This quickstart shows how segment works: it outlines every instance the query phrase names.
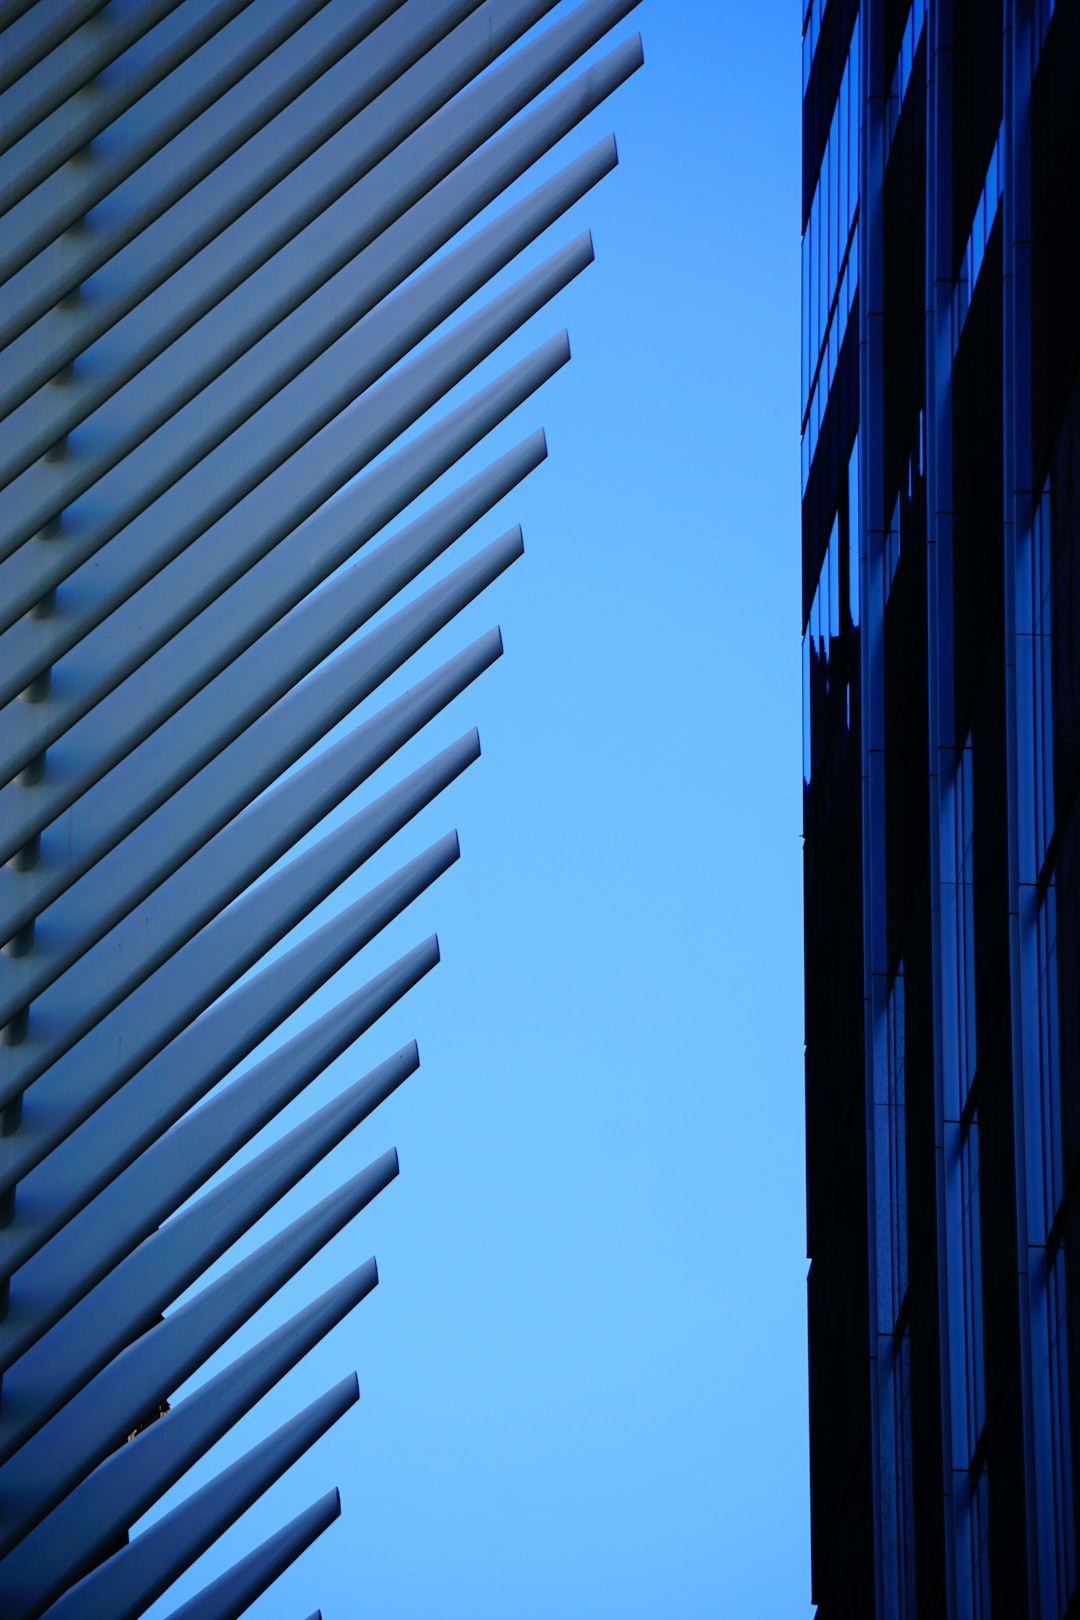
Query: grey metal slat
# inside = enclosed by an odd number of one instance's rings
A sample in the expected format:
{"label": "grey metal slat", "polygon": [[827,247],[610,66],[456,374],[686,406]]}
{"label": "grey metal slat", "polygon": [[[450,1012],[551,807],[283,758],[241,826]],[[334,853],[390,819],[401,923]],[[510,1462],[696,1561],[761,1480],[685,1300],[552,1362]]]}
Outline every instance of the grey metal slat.
{"label": "grey metal slat", "polygon": [[[421,129],[528,27],[534,7],[541,16],[556,0],[487,0],[442,38],[427,20],[418,42],[416,14],[394,13],[372,37],[372,49],[355,50],[326,73],[329,107],[311,86],[297,105],[304,122],[294,146],[285,90],[256,98],[250,119],[228,137],[199,148],[189,164],[174,165],[168,147],[159,156],[164,173],[142,205],[93,244],[65,240],[52,251],[58,262],[51,270],[39,260],[8,281],[0,330],[0,412],[7,413],[68,366],[159,287],[228,231],[227,246],[247,244],[251,255],[231,265],[233,288]],[[71,303],[71,295],[106,265],[109,272],[103,297]],[[217,247],[196,269],[196,287],[213,271]],[[208,308],[231,289],[214,281],[205,293]],[[431,185],[417,174],[413,201]],[[194,317],[184,315],[169,337],[171,342]],[[432,46],[417,62],[419,42]],[[448,9],[433,15],[454,20]],[[263,115],[277,107],[268,124]]]}
{"label": "grey metal slat", "polygon": [[[109,1189],[130,1166],[360,950],[367,924],[362,905],[353,903],[239,984],[240,977],[479,755],[475,731],[252,889],[214,919],[138,989],[117,1015],[108,1016],[58,1060],[26,1102],[18,1147],[4,1168],[20,1185],[11,1220],[0,1234],[1,1276],[23,1268],[11,1295],[9,1315],[0,1327],[4,1366],[100,1275],[100,1247],[116,1227],[109,1213],[117,1195]],[[70,1132],[67,1117],[82,1092],[79,1079],[93,1063],[108,1064],[109,1085],[85,1119]],[[75,1223],[34,1268],[24,1269],[45,1244]],[[77,1251],[86,1270],[82,1280],[73,1277],[67,1253]],[[433,963],[408,959],[407,973],[427,971]],[[414,980],[398,975],[393,981],[403,995]],[[81,1214],[94,1199],[103,1201],[95,1215]],[[346,838],[358,840],[355,854],[345,847]]]}
{"label": "grey metal slat", "polygon": [[[339,410],[378,374],[365,359],[361,382],[353,383],[345,356],[375,340],[397,360],[450,311],[451,266],[442,261],[446,282],[431,273],[395,293],[393,289],[639,66],[641,43],[634,38],[588,70],[436,185],[431,194],[401,211],[407,196],[383,168],[370,177],[377,190],[352,231],[360,257],[340,249],[338,230],[320,231],[318,252],[303,237],[294,244],[304,302],[283,294],[279,260],[244,293],[253,311],[223,305],[187,334],[186,342],[168,351],[135,392],[131,384],[106,409],[94,437],[101,451],[56,462],[38,461],[15,479],[8,493],[7,564],[0,574],[8,600],[0,625],[6,626],[163,496],[176,501],[185,476],[198,466],[199,486],[216,483],[224,499],[201,498],[204,525],[229,508],[335,413],[330,404],[316,417],[293,417],[293,400],[317,387],[325,388]],[[474,264],[472,291],[485,253],[498,263],[500,238],[528,241],[528,210],[519,205],[455,250],[455,268]],[[612,145],[592,150],[587,171],[573,163],[560,180],[567,199],[559,208],[560,184],[540,186],[532,206],[549,222],[616,161]],[[254,412],[260,412],[258,432],[270,440],[240,481],[235,466],[254,431]],[[93,485],[95,506],[109,514],[104,523],[80,526],[77,497]],[[62,544],[24,545],[68,506]],[[145,387],[163,401],[156,414],[146,410]],[[376,234],[383,199],[391,228]],[[275,327],[279,309],[292,307],[288,320]],[[336,264],[335,279],[322,285],[325,271]],[[269,299],[271,314],[258,313]]]}
{"label": "grey metal slat", "polygon": [[[334,1490],[293,1520],[186,1604],[176,1613],[209,1617],[239,1616],[340,1514],[340,1495]],[[95,1582],[92,1573],[88,1578],[90,1613],[103,1602],[115,1604],[115,1591],[109,1591],[118,1573],[115,1565]],[[63,1596],[45,1612],[51,1616],[78,1613],[88,1596],[81,1583],[69,1596]],[[103,1533],[100,1538],[107,1547],[109,1543]],[[100,1620],[99,1607],[94,1620]]]}
{"label": "grey metal slat", "polygon": [[[54,37],[54,42],[64,38],[79,24],[105,4],[108,0],[0,0],[0,26],[5,32],[6,38],[0,40],[0,45],[6,53],[25,48],[28,41],[50,30]],[[32,21],[18,28],[19,23],[32,9],[34,13]],[[43,50],[52,46],[42,45]]]}
{"label": "grey metal slat", "polygon": [[[348,408],[354,385],[348,380],[337,398],[315,404],[305,390],[308,409],[300,423],[282,406],[293,452],[281,462],[275,447],[269,477],[251,473],[237,483],[228,444],[219,453],[218,478],[199,507],[197,491],[207,469],[196,469],[112,543],[86,573],[72,581],[90,585],[83,610],[42,619],[24,618],[9,628],[0,645],[6,672],[0,683],[0,701],[10,698],[66,652],[197,541],[200,549],[156,588],[174,595],[177,577],[192,569],[197,577],[171,615],[159,615],[148,646],[114,647],[105,683],[130,673],[246,569],[341,488],[592,262],[591,237],[582,235],[366,391]],[[7,778],[62,732],[22,706],[5,715]],[[41,576],[26,588],[30,599],[45,585]],[[21,553],[8,564],[9,570],[21,562]],[[100,679],[93,690],[104,696]]]}
{"label": "grey metal slat", "polygon": [[[162,1401],[169,1395],[365,1207],[397,1175],[397,1155],[392,1151],[352,1178],[164,1318],[120,1354],[0,1466],[0,1549],[7,1553]],[[0,1596],[3,1565],[0,1560]]]}
{"label": "grey metal slat", "polygon": [[[9,1167],[19,1183],[11,1241],[4,1249],[6,1268],[17,1268],[76,1217],[150,1146],[337,971],[352,960],[363,943],[366,919],[353,905],[225,997],[223,1003],[193,1024],[173,1015],[182,1028],[153,1029],[143,1038],[152,1056],[141,1050],[91,1101],[91,1112],[79,1125],[71,1126],[72,1064],[62,1059],[49,1071],[45,1097],[27,1104],[33,1126],[20,1146],[19,1163]],[[12,1296],[12,1319],[0,1327],[6,1361],[13,1360],[59,1315],[68,1295],[50,1297],[48,1288],[33,1290],[40,1267],[19,1277]],[[375,1017],[416,984],[438,961],[437,943],[431,942],[401,959],[359,991]],[[67,1239],[88,1256],[96,1252],[97,1237],[83,1220]],[[102,1165],[87,1161],[83,1149],[101,1145],[105,1156]],[[131,1141],[119,1140],[116,1132],[130,1124],[137,1133]],[[84,1284],[91,1287],[97,1279],[94,1261]],[[51,1172],[55,1165],[63,1172],[58,1185]],[[71,1303],[83,1284],[71,1284]],[[282,1064],[303,1056],[294,1049]],[[271,994],[281,988],[280,1002]]]}
{"label": "grey metal slat", "polygon": [[[190,26],[127,75],[111,75],[108,91],[96,105],[58,123],[49,118],[17,143],[8,161],[13,172],[0,187],[0,213],[10,213],[4,232],[14,231],[6,252],[0,255],[0,278],[14,273],[27,249],[31,231],[41,232],[43,245],[74,224],[116,186],[116,159],[85,166],[85,172],[61,185],[60,177],[49,186],[49,178],[108,128],[116,137],[118,120],[156,89],[161,112],[149,151],[156,150],[228,89],[281,40],[333,1],[311,0],[279,13],[274,27],[261,26],[257,51],[249,45],[232,68],[235,80],[223,73],[220,54],[234,48],[231,41],[217,36],[252,5],[252,0],[218,0],[201,13],[185,0],[183,14],[191,16]],[[213,40],[218,71],[207,83],[206,62],[190,61]],[[18,220],[18,205],[36,192],[34,210],[27,209],[27,224]],[[133,165],[146,160],[144,151],[129,148],[125,160]],[[184,77],[195,77],[197,88],[184,95]],[[179,72],[188,63],[187,76]]]}
{"label": "grey metal slat", "polygon": [[[57,235],[34,226],[36,254],[6,275],[0,307],[0,410],[5,414],[157,294],[158,320],[169,320],[171,342],[184,325],[174,308],[205,295],[208,307],[219,299],[216,257],[239,281],[325,210],[438,110],[452,94],[499,52],[468,26],[478,0],[368,1],[364,19],[376,25],[355,42],[356,18],[348,12],[327,49],[319,50],[319,34],[341,14],[320,12],[250,69],[224,98],[209,101],[192,121],[178,121],[162,147],[144,135],[129,154],[98,165],[100,185],[114,181],[85,230],[78,219]],[[464,56],[455,48],[459,31],[466,30],[474,48]],[[416,71],[448,54],[448,73]],[[75,208],[58,178],[59,210]],[[514,0],[514,4],[550,6],[554,0]],[[246,249],[251,255],[243,269],[235,261]]]}
{"label": "grey metal slat", "polygon": [[[547,451],[542,433],[537,434],[440,502],[392,538],[296,603],[289,598],[294,577],[323,573],[316,531],[294,530],[292,551],[247,574],[218,601],[208,623],[201,617],[167,648],[169,685],[155,681],[152,666],[131,690],[115,693],[68,733],[60,757],[52,756],[47,779],[33,795],[42,813],[78,798],[78,811],[48,831],[36,865],[23,871],[0,866],[0,939],[12,938],[320,662],[359,629],[539,463]],[[356,486],[324,511],[326,529],[346,543],[357,543],[355,506],[364,509],[364,495]],[[249,628],[262,612],[277,619],[256,641]],[[66,749],[88,768],[65,772]],[[202,685],[207,663],[219,671]],[[27,798],[26,790],[15,786],[9,794]]]}
{"label": "grey metal slat", "polygon": [[[350,145],[349,160],[362,177],[329,209],[319,209],[319,170],[337,180],[342,170],[333,150],[323,150],[294,176],[288,197],[279,186],[240,222],[137,306],[68,375],[62,388],[39,392],[11,414],[6,435],[3,478],[13,483],[9,546],[44,500],[71,504],[81,486],[87,488],[225,371],[274,327],[286,347],[297,324],[317,322],[318,304],[300,309],[330,276],[342,270],[431,190],[410,164],[401,185],[400,165],[366,163],[364,143]],[[217,176],[206,210],[191,196],[187,212],[172,210],[163,223],[186,250],[221,200],[225,177]],[[34,466],[49,447],[89,416],[90,443],[101,442],[93,455],[67,456]],[[355,316],[365,312],[423,261],[403,243],[399,257],[383,268],[383,281]],[[0,371],[27,391],[21,352],[0,355]],[[356,300],[356,280],[364,288],[367,261],[338,282],[338,296]],[[279,119],[278,141],[290,155],[295,149],[292,110]],[[152,242],[140,236],[134,260],[143,279],[154,259]],[[113,265],[106,282],[110,297],[124,284],[120,266]],[[390,75],[394,62],[367,57],[376,64],[365,77]],[[124,415],[133,398],[132,377],[140,382],[134,417]],[[311,96],[320,117],[326,105],[318,84]],[[87,303],[93,311],[100,303],[91,284]],[[170,461],[162,443],[158,455],[164,469]],[[350,77],[345,82],[352,96],[358,93]],[[39,286],[37,265],[28,283]],[[217,409],[218,388],[207,409]],[[294,316],[283,332],[279,322]]]}
{"label": "grey metal slat", "polygon": [[[354,1375],[296,1420],[250,1451],[244,1458],[144,1532],[49,1609],[52,1620],[100,1620],[103,1604],[112,1620],[135,1620],[198,1556],[356,1400],[357,1387]],[[326,1498],[306,1533],[309,1541],[336,1516]]]}
{"label": "grey metal slat", "polygon": [[[502,654],[501,638],[497,630],[488,633],[338,742],[326,748],[224,829],[155,894],[154,903],[124,921],[119,931],[130,947],[120,963],[99,952],[90,972],[77,966],[65,977],[57,998],[46,991],[21,1044],[0,1046],[1,1105],[5,1105],[50,1069],[49,1081],[57,1083],[57,1061],[172,954],[359,785]],[[9,1187],[38,1158],[84,1119],[116,1088],[115,1072],[88,1071],[61,1118],[52,1120],[32,1151],[25,1113],[21,1130],[0,1138],[0,1183]],[[204,879],[192,889],[189,883],[193,864]],[[145,950],[139,951],[139,931],[144,930]]]}
{"label": "grey metal slat", "polygon": [[[85,13],[88,20],[69,32],[66,19],[58,19],[0,65],[0,153],[6,152],[29,129],[113,62],[125,50],[177,6],[181,0],[144,0],[124,21],[112,26],[109,8],[100,5]],[[25,83],[17,105],[5,110],[3,98],[20,79]],[[32,86],[34,77],[43,81],[39,93],[34,96]],[[26,93],[25,80],[31,79],[31,93]],[[74,15],[84,15],[81,4]],[[105,14],[98,20],[97,11]],[[40,74],[33,73],[40,66]]]}
{"label": "grey metal slat", "polygon": [[[169,1616],[169,1620],[237,1620],[250,1606],[312,1543],[340,1514],[340,1499],[336,1490],[329,1493],[266,1540]],[[321,1611],[316,1611],[308,1620],[322,1620]],[[54,1609],[53,1620],[62,1620]]]}
{"label": "grey metal slat", "polygon": [[[0,860],[7,861],[127,754],[127,749],[145,740],[201,688],[200,674],[215,678],[284,612],[420,495],[570,358],[565,334],[540,348],[389,456],[285,537],[280,545],[219,591],[207,609],[167,643],[176,656],[177,692],[171,694],[168,681],[119,688],[93,707],[111,728],[109,740],[91,732],[91,746],[103,751],[91,759],[72,752],[84,735],[78,723],[94,728],[95,721],[79,700],[59,693],[45,702],[66,723],[49,757],[49,773],[30,786],[21,783],[0,787]],[[270,583],[280,564],[287,594],[280,599]],[[194,657],[188,642],[200,634],[204,644]],[[355,531],[347,518],[355,510],[365,515]],[[310,572],[303,567],[303,552],[309,552]],[[83,645],[83,657],[93,644],[89,637]],[[152,655],[157,662],[166,656],[164,649]],[[70,816],[61,830],[66,841]]]}
{"label": "grey metal slat", "polygon": [[351,1132],[366,1097],[347,1094],[315,1114],[275,1144],[186,1207],[134,1249],[8,1371],[4,1380],[3,1453],[10,1455],[155,1322],[172,1303]]}
{"label": "grey metal slat", "polygon": [[[72,1219],[18,1276],[0,1333],[4,1372],[77,1305],[171,1214],[371,1026],[379,1006],[366,986],[181,1118],[104,1186],[98,1196]],[[370,1113],[419,1066],[415,1041],[365,1077],[366,1112]],[[90,1128],[108,1112],[108,1104],[75,1137],[101,1135]],[[132,1148],[113,1142],[107,1145],[113,1162]],[[114,1111],[113,1126],[125,1119]]]}
{"label": "grey metal slat", "polygon": [[[60,43],[29,93],[40,109],[54,85],[128,39],[112,70],[23,139],[17,160],[39,163],[40,193],[25,192],[0,255],[42,245],[0,291],[0,398],[12,400],[0,565],[0,852],[7,949],[0,957],[0,1377],[0,1606],[14,1615],[138,1615],[357,1394],[352,1378],[102,1564],[118,1533],[160,1496],[329,1325],[329,1296],[129,1445],[119,1443],[331,1238],[373,1193],[357,1177],[162,1319],[157,1316],[324,1157],[375,1103],[370,1076],[240,1169],[228,1161],[374,1019],[439,960],[434,937],[239,1077],[231,1072],[459,854],[454,834],[278,953],[273,947],[478,755],[473,733],[363,809],[344,801],[502,652],[494,630],[327,747],[327,733],[520,554],[515,530],[393,612],[393,598],[544,454],[537,435],[363,559],[355,553],[568,358],[565,333],[418,434],[419,420],[592,259],[583,236],[445,333],[435,330],[614,163],[614,142],[603,143],[459,245],[451,240],[641,61],[636,38],[528,108],[634,0],[588,0],[498,63],[551,0],[373,0],[393,15],[363,42],[370,63],[381,37],[403,47],[392,71],[381,58],[342,123],[364,50],[339,51],[352,17],[340,0],[294,0],[313,17],[239,78],[236,54],[283,17],[234,0],[114,0],[109,16]],[[337,1497],[314,1508],[200,1596],[199,1620],[236,1612],[337,1513]],[[81,124],[105,137],[64,174],[43,169]],[[233,81],[196,87],[214,28]],[[286,106],[303,116],[307,155],[286,154]],[[415,1047],[383,1066],[396,1083],[416,1065]],[[17,39],[33,17],[0,0]],[[418,55],[417,24],[443,32]],[[61,378],[49,363],[66,350],[76,366]],[[57,17],[53,0],[41,0],[38,32]],[[52,289],[82,293],[51,308]],[[299,847],[329,815],[336,825]]]}
{"label": "grey metal slat", "polygon": [[[470,291],[478,285],[483,262],[500,267],[512,250],[499,242],[532,240],[618,162],[613,139],[601,143],[462,245],[400,292],[396,290],[633,70],[641,57],[631,43],[542,104],[402,213],[372,241],[377,210],[358,206],[349,217],[361,222],[342,232],[334,219],[321,219],[317,233],[304,233],[235,296],[214,307],[171,347],[164,346],[162,325],[150,320],[157,359],[114,393],[107,365],[96,363],[85,391],[103,401],[85,423],[91,451],[53,460],[40,458],[60,430],[77,424],[81,408],[62,404],[80,393],[78,382],[31,403],[40,420],[19,449],[20,411],[8,425],[10,485],[6,499],[10,555],[68,508],[63,546],[30,547],[1,571],[12,598],[4,623],[33,601],[34,561],[73,567],[202,460],[204,478],[216,471],[211,453],[271,401],[266,438],[282,438],[274,418],[291,419],[291,401],[306,387],[339,396],[343,383],[356,391],[345,356],[358,346],[364,354],[362,385],[374,382],[375,332],[392,320],[399,322],[391,352],[397,360],[453,310],[452,289],[465,283],[463,268],[474,265]],[[92,489],[95,506],[111,515],[98,535],[80,534],[79,496]],[[264,450],[256,465],[265,473],[275,460]],[[357,257],[348,252],[350,233],[361,247]],[[329,377],[317,382],[316,366]],[[148,410],[148,396],[161,403]],[[288,440],[275,455],[288,454]]]}
{"label": "grey metal slat", "polygon": [[374,1284],[374,1267],[367,1265],[352,1272],[189,1397],[98,1466],[9,1556],[0,1578],[41,1605],[60,1594],[112,1549],[129,1528],[272,1387],[364,1299]]}
{"label": "grey metal slat", "polygon": [[[203,858],[216,836],[229,841],[228,825],[265,789],[270,788],[295,763],[521,556],[523,547],[517,530],[479,553],[294,687],[40,916],[34,950],[0,959],[0,1022],[9,1022],[19,1009],[81,963],[80,980],[96,989],[123,984],[133,950],[138,956],[146,947],[146,903],[159,894],[158,920],[171,908],[162,889],[175,878],[174,892],[184,894],[178,915],[188,915],[197,895],[210,902],[217,879],[218,856]],[[70,984],[66,993],[76,1005],[81,999]]]}

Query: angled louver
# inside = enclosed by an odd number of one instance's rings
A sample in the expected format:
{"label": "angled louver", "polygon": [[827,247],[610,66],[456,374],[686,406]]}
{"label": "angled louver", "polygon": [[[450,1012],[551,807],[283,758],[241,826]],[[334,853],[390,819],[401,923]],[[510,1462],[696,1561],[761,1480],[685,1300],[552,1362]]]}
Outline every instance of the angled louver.
{"label": "angled louver", "polygon": [[[329,744],[324,739],[522,554],[513,528],[395,609],[394,600],[545,458],[544,434],[535,432],[368,550],[362,550],[569,359],[561,333],[416,431],[412,428],[592,261],[588,235],[566,242],[443,332],[439,330],[613,168],[613,138],[580,153],[478,229],[469,226],[641,64],[636,36],[576,67],[635,0],[587,0],[538,30],[557,0],[145,0],[0,0],[0,1028],[0,1610],[6,1616],[138,1616],[357,1398],[352,1374],[128,1542],[129,1528],[378,1282],[374,1261],[363,1264],[183,1399],[168,1398],[398,1173],[391,1149],[208,1284],[203,1274],[417,1067],[410,1044],[256,1156],[229,1161],[438,962],[437,941],[422,942],[248,1069],[231,1072],[458,857],[452,832],[280,953],[273,948],[476,760],[472,731],[298,851],[296,845],[498,658],[499,630],[484,635]],[[332,1491],[175,1612],[188,1620],[239,1615],[338,1515]]]}

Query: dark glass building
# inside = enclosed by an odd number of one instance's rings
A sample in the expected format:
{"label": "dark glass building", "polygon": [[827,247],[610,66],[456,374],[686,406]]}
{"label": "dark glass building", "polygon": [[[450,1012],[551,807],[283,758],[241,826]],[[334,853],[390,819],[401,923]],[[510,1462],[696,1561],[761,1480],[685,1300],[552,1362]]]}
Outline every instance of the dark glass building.
{"label": "dark glass building", "polygon": [[807,1187],[813,1594],[820,1620],[935,1616],[1043,1620],[1080,1615],[1077,1571],[1080,1441],[1080,3],[1063,0],[809,0],[803,21],[802,476]]}

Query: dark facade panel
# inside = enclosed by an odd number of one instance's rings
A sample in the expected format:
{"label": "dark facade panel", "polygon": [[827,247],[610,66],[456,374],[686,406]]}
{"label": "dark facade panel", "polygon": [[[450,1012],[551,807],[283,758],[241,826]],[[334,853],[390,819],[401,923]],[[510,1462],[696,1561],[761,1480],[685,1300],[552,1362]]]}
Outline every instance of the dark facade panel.
{"label": "dark facade panel", "polygon": [[[819,1617],[1061,1620],[1076,1613],[1080,1329],[1077,1200],[1080,1195],[1080,920],[1077,799],[1080,668],[1077,242],[1080,13],[1058,0],[862,0],[855,13],[834,1],[808,15],[803,78],[804,375],[802,548],[807,1145],[813,1578]],[[836,44],[841,25],[857,44],[858,172],[837,182],[832,132],[846,120]],[[830,201],[838,182],[844,211],[853,184],[857,288],[845,288]],[[857,1511],[849,1491],[857,1477],[868,1497]]]}

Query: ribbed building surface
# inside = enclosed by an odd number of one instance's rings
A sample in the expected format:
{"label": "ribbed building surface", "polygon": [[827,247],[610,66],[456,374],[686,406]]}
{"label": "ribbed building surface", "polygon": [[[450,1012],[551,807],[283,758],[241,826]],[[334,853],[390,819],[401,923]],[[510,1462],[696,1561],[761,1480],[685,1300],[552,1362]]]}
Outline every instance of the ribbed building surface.
{"label": "ribbed building surface", "polygon": [[[590,237],[558,241],[559,218],[615,166],[614,140],[566,154],[565,166],[499,211],[488,208],[641,65],[636,35],[578,63],[633,8],[633,0],[589,0],[544,23],[556,0],[0,0],[0,934],[0,1269],[0,1614],[98,1620],[139,1615],[356,1400],[353,1374],[129,1541],[128,1529],[378,1282],[370,1260],[168,1410],[169,1397],[397,1174],[390,1150],[212,1282],[189,1292],[213,1263],[416,1068],[415,1045],[398,1052],[260,1154],[198,1191],[439,960],[430,938],[225,1086],[218,1083],[458,857],[453,832],[281,953],[272,948],[478,757],[473,731],[373,800],[362,784],[501,655],[496,628],[323,748],[311,750],[522,554],[519,530],[490,542],[366,631],[365,627],[546,456],[537,431],[402,526],[393,521],[569,359],[561,333],[450,409],[426,414],[592,261]],[[242,1612],[338,1515],[333,1489],[176,1613],[186,1620],[221,1620]],[[553,225],[551,255],[484,302],[472,297]],[[289,852],[339,806],[334,830]]]}
{"label": "ribbed building surface", "polygon": [[1080,6],[1069,0],[815,0],[804,6],[802,476],[807,1142],[813,1592],[820,1618],[1055,1620],[1080,1613],[1077,1574],[1080,1432],[1080,278]]}

